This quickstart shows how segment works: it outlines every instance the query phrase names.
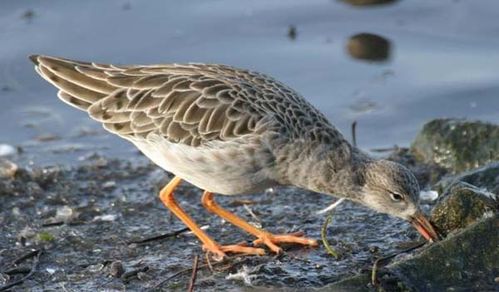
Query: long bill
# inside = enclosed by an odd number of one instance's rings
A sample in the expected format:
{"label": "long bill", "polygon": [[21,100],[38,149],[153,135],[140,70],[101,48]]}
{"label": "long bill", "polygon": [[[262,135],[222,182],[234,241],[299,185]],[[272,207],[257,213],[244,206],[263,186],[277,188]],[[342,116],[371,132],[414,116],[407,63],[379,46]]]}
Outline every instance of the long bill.
{"label": "long bill", "polygon": [[421,211],[419,211],[411,218],[410,222],[424,238],[429,241],[432,242],[440,240],[438,233],[437,233],[432,225]]}

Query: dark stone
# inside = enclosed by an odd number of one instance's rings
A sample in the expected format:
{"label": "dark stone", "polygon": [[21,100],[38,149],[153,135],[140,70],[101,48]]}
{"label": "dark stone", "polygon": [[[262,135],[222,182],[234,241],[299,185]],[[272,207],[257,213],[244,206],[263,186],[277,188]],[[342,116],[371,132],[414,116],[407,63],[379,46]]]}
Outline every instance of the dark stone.
{"label": "dark stone", "polygon": [[495,160],[499,160],[499,126],[479,121],[470,121],[459,119],[437,119],[427,123],[419,133],[416,138],[411,147],[411,151],[419,161],[427,163],[433,163],[445,168],[455,173],[479,167],[491,162]]}
{"label": "dark stone", "polygon": [[345,2],[355,6],[369,6],[382,5],[395,3],[395,2],[399,0],[343,0],[343,2]]}
{"label": "dark stone", "polygon": [[[499,251],[497,247],[499,243],[499,216],[497,214],[475,223],[464,230],[442,241],[431,245],[420,253],[408,259],[404,259],[389,265],[380,271],[377,278],[379,282],[378,291],[497,291],[497,285],[495,279],[499,273]],[[362,274],[332,284],[322,288],[317,291],[370,291],[370,283],[371,279],[369,274]]]}
{"label": "dark stone", "polygon": [[474,186],[464,182],[458,182],[447,189],[437,202],[432,211],[430,220],[441,234],[445,235],[457,229],[463,228],[479,220],[484,217],[491,216],[496,213],[499,207],[495,194],[481,190]]}
{"label": "dark stone", "polygon": [[498,195],[499,195],[499,160],[483,167],[460,174],[460,175],[443,179],[437,184],[435,188],[439,193],[443,193],[445,189],[454,184],[460,181],[465,182]]}
{"label": "dark stone", "polygon": [[115,261],[110,264],[109,272],[112,277],[119,278],[125,273],[125,270],[123,265],[121,261]]}
{"label": "dark stone", "polygon": [[371,61],[387,61],[390,56],[390,50],[391,45],[389,40],[381,36],[369,33],[361,33],[350,37],[347,46],[348,53],[354,58],[357,59]]}
{"label": "dark stone", "polygon": [[408,260],[392,264],[388,269],[414,291],[492,291],[497,289],[497,283],[494,283],[494,279],[499,273],[499,251],[497,247],[499,243],[499,218],[497,214],[478,222],[454,236],[433,245],[419,254]]}

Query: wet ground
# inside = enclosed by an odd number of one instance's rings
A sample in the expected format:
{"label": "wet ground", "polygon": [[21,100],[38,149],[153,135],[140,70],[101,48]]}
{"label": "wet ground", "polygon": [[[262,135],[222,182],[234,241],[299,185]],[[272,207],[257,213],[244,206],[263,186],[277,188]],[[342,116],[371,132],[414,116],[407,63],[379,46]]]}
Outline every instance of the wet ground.
{"label": "wet ground", "polygon": [[[67,290],[96,289],[142,290],[146,288],[185,289],[191,275],[190,270],[176,276],[179,271],[191,268],[194,255],[200,255],[200,269],[195,287],[221,290],[248,287],[320,287],[370,268],[375,258],[400,250],[418,237],[408,223],[371,211],[350,203],[344,203],[338,207],[328,228],[328,239],[341,255],[338,260],[328,254],[322,246],[312,249],[306,249],[288,246],[284,255],[279,257],[271,254],[261,257],[236,257],[215,265],[212,273],[206,266],[204,254],[194,236],[186,233],[147,243],[131,243],[142,239],[181,230],[185,227],[165,209],[155,195],[167,179],[167,175],[140,158],[135,163],[112,160],[94,156],[78,167],[66,168],[19,169],[14,180],[2,180],[0,186],[0,223],[2,230],[0,241],[0,266],[3,272],[0,286],[19,278],[27,273],[7,275],[13,261],[35,249],[43,249],[36,272],[17,289]],[[277,233],[303,231],[312,238],[320,239],[320,231],[325,219],[325,215],[317,215],[316,211],[333,201],[330,197],[300,190],[282,188],[258,196],[218,197],[218,202],[247,220]],[[250,242],[253,238],[206,212],[200,205],[200,190],[186,184],[177,191],[178,200],[202,226],[208,226],[207,231],[222,243]],[[135,275],[115,278],[118,260],[126,272],[135,271]],[[30,269],[30,259],[16,266]],[[174,277],[160,285],[161,281]]]}

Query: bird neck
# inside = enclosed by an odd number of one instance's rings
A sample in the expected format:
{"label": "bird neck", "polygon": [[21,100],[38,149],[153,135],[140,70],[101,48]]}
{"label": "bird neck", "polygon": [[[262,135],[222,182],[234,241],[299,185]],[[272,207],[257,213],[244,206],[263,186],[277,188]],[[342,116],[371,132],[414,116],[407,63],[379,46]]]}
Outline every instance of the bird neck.
{"label": "bird neck", "polygon": [[[367,162],[372,160],[368,155],[346,142],[334,148],[321,145],[315,148],[287,151],[286,159],[287,165],[281,175],[282,183],[287,185],[291,185],[317,192],[333,195],[337,197],[343,197],[355,201],[360,191],[359,173],[361,173],[363,167]],[[299,147],[295,147],[292,149],[299,149]]]}

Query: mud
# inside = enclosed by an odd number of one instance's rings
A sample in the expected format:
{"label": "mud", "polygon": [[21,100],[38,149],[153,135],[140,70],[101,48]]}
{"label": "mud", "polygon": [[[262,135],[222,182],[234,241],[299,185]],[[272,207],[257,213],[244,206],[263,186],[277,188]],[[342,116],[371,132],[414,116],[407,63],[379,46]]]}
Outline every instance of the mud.
{"label": "mud", "polygon": [[[158,286],[161,282],[182,270],[191,268],[194,255],[200,255],[200,267],[195,287],[221,290],[248,287],[320,287],[367,269],[377,257],[400,250],[404,244],[419,237],[406,222],[373,212],[348,202],[340,205],[333,215],[333,221],[328,230],[329,241],[341,254],[339,261],[329,255],[322,246],[312,249],[287,246],[282,257],[270,254],[260,257],[231,257],[225,262],[215,264],[213,273],[207,268],[204,254],[196,238],[186,233],[142,244],[130,242],[183,229],[183,225],[163,206],[156,195],[169,176],[139,156],[129,161],[107,159],[96,155],[77,166],[32,168],[21,165],[13,178],[0,180],[0,223],[2,236],[0,240],[0,271],[5,272],[16,258],[35,249],[43,249],[36,272],[15,289],[73,290],[108,289],[132,290],[153,289],[185,289],[191,274],[188,270]],[[331,197],[291,188],[280,188],[257,195],[232,197],[218,196],[217,201],[244,218],[277,233],[303,231],[310,237],[320,239],[320,230],[325,219],[324,215],[319,216],[314,213],[333,201]],[[185,183],[177,190],[177,199],[201,226],[209,226],[207,231],[222,243],[250,242],[253,238],[206,212],[200,205],[201,191]],[[26,274],[7,275],[3,273],[1,286]],[[29,268],[31,260],[27,260],[17,266]],[[249,214],[248,207],[256,217]]]}

